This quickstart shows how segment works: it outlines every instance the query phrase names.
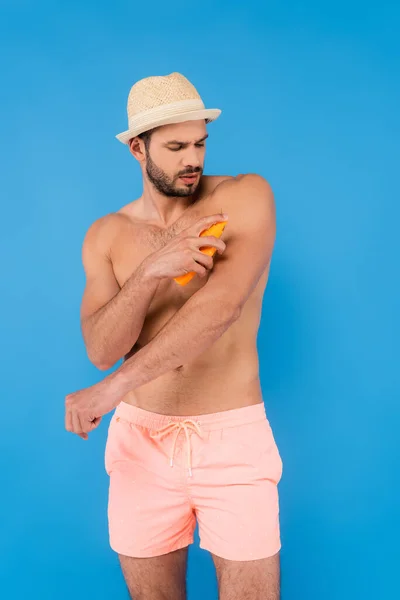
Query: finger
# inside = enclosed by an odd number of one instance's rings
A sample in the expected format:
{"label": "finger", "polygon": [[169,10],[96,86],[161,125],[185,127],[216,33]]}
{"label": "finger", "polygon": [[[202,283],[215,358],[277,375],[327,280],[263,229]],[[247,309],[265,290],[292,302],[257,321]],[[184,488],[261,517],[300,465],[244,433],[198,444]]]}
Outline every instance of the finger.
{"label": "finger", "polygon": [[199,248],[203,247],[210,246],[216,249],[221,254],[226,248],[225,242],[214,236],[202,236],[195,239],[191,241],[193,244]]}
{"label": "finger", "polygon": [[214,261],[212,257],[200,251],[194,251],[193,254],[193,258],[195,262],[199,263],[205,267],[206,269],[210,269],[213,267]]}
{"label": "finger", "polygon": [[65,427],[67,431],[72,432],[73,430],[72,418],[71,409],[69,406],[66,406],[65,419]]}
{"label": "finger", "polygon": [[97,428],[101,421],[102,417],[97,417],[92,421],[90,423],[90,431],[91,431],[96,428]]}
{"label": "finger", "polygon": [[93,419],[93,420],[88,417],[84,419],[81,419],[81,427],[83,432],[85,433],[89,433],[99,425],[102,417],[97,417]]}
{"label": "finger", "polygon": [[200,264],[200,263],[196,261],[194,257],[192,257],[192,261],[189,264],[186,271],[187,273],[192,272],[196,273],[201,276],[205,276],[207,272],[207,269]]}
{"label": "finger", "polygon": [[201,277],[205,277],[207,273],[207,269],[203,267],[199,264],[195,262],[194,261],[194,265],[191,270],[198,274]]}
{"label": "finger", "polygon": [[79,415],[77,409],[74,409],[71,411],[72,415],[72,431],[77,434],[83,433],[80,422]]}
{"label": "finger", "polygon": [[203,217],[195,223],[194,228],[196,232],[200,233],[212,225],[212,224],[222,222],[228,220],[228,215],[219,213],[209,216]]}

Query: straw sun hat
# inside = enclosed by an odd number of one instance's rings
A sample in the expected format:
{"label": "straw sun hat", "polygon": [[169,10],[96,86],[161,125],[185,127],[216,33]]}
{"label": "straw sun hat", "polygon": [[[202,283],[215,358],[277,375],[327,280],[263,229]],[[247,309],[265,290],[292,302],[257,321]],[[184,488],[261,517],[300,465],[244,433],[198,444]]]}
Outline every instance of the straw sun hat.
{"label": "straw sun hat", "polygon": [[129,129],[115,136],[119,141],[126,144],[134,137],[146,131],[162,125],[185,122],[184,121],[205,119],[207,123],[216,120],[221,113],[221,109],[206,109],[200,96],[196,89],[188,79],[178,72],[174,72],[169,75],[163,76],[152,76],[140,80],[133,85],[129,93],[127,105],[128,127]]}

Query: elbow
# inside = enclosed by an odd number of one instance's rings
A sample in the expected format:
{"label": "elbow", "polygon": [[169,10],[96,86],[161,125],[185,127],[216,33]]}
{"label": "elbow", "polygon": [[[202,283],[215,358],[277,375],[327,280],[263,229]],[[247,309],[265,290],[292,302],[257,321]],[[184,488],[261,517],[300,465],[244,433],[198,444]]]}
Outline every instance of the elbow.
{"label": "elbow", "polygon": [[231,317],[231,321],[233,322],[239,319],[239,318],[241,314],[241,306],[239,305],[233,305],[235,306],[231,307],[230,313]]}
{"label": "elbow", "polygon": [[105,371],[110,369],[114,365],[116,361],[110,361],[110,357],[106,355],[104,351],[102,352],[97,343],[96,345],[93,335],[91,335],[91,331],[88,330],[85,322],[82,322],[81,328],[84,342],[88,359],[94,366],[100,370]]}
{"label": "elbow", "polygon": [[93,353],[88,350],[87,353],[89,359],[92,364],[97,368],[102,371],[106,371],[110,369],[113,365],[114,363],[108,360],[106,360],[106,357],[98,355]]}
{"label": "elbow", "polygon": [[99,360],[91,359],[90,358],[91,363],[98,369],[102,371],[106,371],[112,368],[112,367],[114,363]]}
{"label": "elbow", "polygon": [[213,296],[203,296],[202,301],[206,311],[210,312],[210,305],[212,308],[212,313],[217,321],[226,323],[229,325],[238,320],[241,314],[241,306],[239,303],[233,302],[231,296],[213,294]]}
{"label": "elbow", "polygon": [[98,363],[93,363],[98,369],[102,371],[106,371],[112,368],[113,364],[102,363],[96,362]]}
{"label": "elbow", "polygon": [[231,298],[222,298],[220,304],[221,308],[221,312],[224,316],[224,318],[227,322],[232,323],[236,321],[240,317],[241,313],[241,305],[236,303],[232,303]]}

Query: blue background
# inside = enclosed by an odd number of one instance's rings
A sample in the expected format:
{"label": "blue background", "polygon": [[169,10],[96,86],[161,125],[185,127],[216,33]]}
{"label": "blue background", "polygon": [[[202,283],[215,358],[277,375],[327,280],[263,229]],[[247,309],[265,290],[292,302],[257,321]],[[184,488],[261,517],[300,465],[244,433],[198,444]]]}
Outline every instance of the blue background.
{"label": "blue background", "polygon": [[[3,0],[0,13],[1,207],[1,309],[2,424],[0,440],[1,485],[0,590],[1,598],[82,599],[128,598],[117,557],[108,546],[106,511],[108,480],[102,464],[109,414],[87,443],[64,430],[64,395],[88,386],[105,377],[87,359],[79,328],[79,308],[84,282],[80,251],[85,231],[94,220],[141,195],[141,173],[134,159],[113,136],[126,128],[126,99],[131,85],[141,77],[180,71],[196,85],[206,105],[224,110],[219,120],[209,126],[206,174],[257,172],[269,179],[276,197],[278,230],[269,284],[265,295],[259,341],[262,386],[268,413],[285,466],[280,486],[282,541],[282,600],[392,599],[398,596],[399,481],[399,315],[399,193],[400,73],[399,11],[394,2],[255,2],[149,3]],[[189,553],[189,600],[216,599],[216,584],[210,556],[195,545]]]}

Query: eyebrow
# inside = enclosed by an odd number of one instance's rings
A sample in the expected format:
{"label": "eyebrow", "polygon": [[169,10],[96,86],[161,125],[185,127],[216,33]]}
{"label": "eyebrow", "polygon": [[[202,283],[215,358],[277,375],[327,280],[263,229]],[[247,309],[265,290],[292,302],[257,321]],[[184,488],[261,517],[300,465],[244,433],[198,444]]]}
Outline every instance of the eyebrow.
{"label": "eyebrow", "polygon": [[[172,144],[186,146],[191,142],[186,142],[174,140],[172,140],[167,142],[163,145],[166,146]],[[209,137],[209,134],[206,134],[204,137],[199,140],[198,139],[195,143],[197,144],[205,140]]]}

